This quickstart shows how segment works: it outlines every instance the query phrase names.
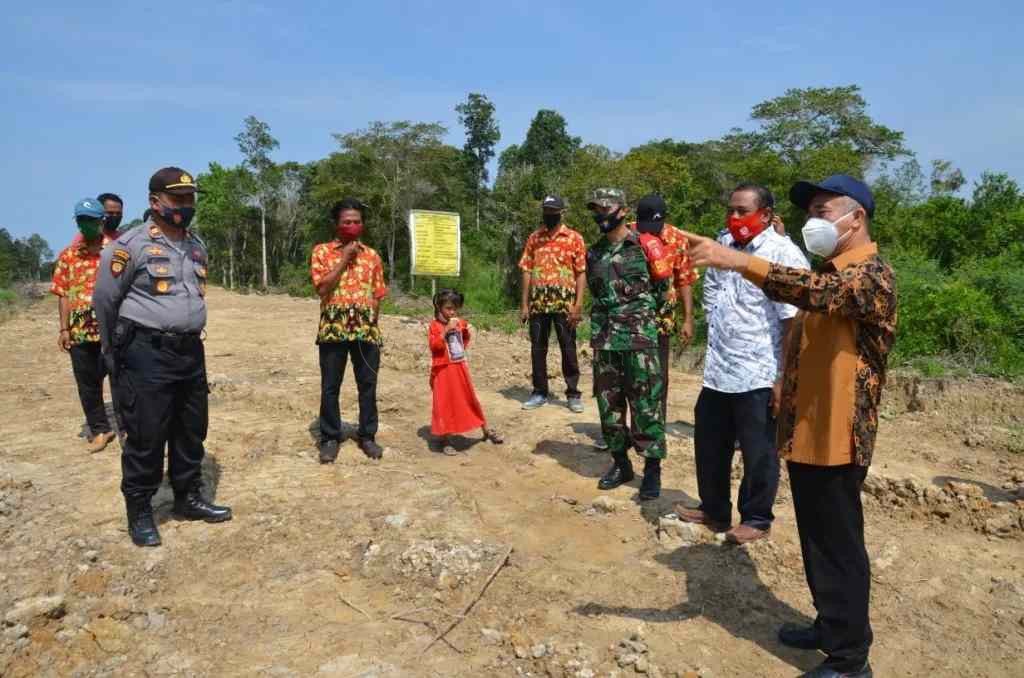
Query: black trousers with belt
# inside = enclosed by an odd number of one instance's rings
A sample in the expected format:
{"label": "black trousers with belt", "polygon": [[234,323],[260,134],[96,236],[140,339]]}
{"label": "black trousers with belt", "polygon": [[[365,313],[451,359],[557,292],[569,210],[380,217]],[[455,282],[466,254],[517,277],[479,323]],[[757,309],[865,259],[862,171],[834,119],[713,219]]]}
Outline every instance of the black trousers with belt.
{"label": "black trousers with belt", "polygon": [[561,354],[562,371],[566,382],[566,398],[581,398],[578,386],[580,372],[576,344],[576,330],[569,322],[567,314],[563,313],[531,314],[529,321],[529,330],[531,345],[532,386],[534,395],[549,396],[547,365],[547,357],[551,331],[553,326]]}
{"label": "black trousers with belt", "polygon": [[732,462],[735,451],[735,442],[739,441],[743,457],[743,476],[738,495],[739,512],[742,523],[758,529],[768,529],[774,520],[773,507],[779,483],[780,466],[776,450],[776,423],[771,411],[771,389],[767,388],[741,393],[725,393],[704,387],[700,393],[695,409],[695,452],[698,487],[702,510],[713,520],[724,525],[731,524],[732,508],[730,487]]}
{"label": "black trousers with belt", "polygon": [[788,467],[806,577],[817,613],[815,624],[820,631],[823,650],[828,656],[825,662],[839,672],[849,672],[859,670],[867,660],[873,635],[869,619],[870,565],[865,546],[861,490],[868,468],[854,465],[818,466],[789,462]]}
{"label": "black trousers with belt", "polygon": [[114,340],[118,369],[115,381],[116,401],[126,434],[122,450],[122,491],[130,506],[134,501],[147,501],[159,488],[163,475],[164,446],[167,446],[170,483],[177,496],[198,487],[208,425],[208,392],[204,348],[199,335],[171,335],[150,331],[121,321],[118,325]]}
{"label": "black trousers with belt", "polygon": [[73,371],[81,404],[84,412],[91,436],[111,432],[111,427],[104,405],[102,384],[106,371],[99,342],[87,342],[70,346],[70,355]]}
{"label": "black trousers with belt", "polygon": [[375,343],[363,341],[345,341],[319,343],[319,359],[321,375],[321,399],[319,424],[321,442],[342,440],[339,397],[347,361],[351,358],[358,393],[359,419],[358,438],[373,440],[378,430],[377,377],[380,367],[380,347]]}

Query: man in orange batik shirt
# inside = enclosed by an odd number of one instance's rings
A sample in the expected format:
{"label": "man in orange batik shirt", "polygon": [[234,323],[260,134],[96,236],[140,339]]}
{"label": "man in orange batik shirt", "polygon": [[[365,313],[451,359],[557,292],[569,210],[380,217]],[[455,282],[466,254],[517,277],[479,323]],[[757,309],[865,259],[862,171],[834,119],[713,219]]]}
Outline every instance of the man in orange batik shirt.
{"label": "man in orange batik shirt", "polygon": [[562,222],[566,206],[561,196],[548,195],[542,202],[543,226],[529,235],[519,263],[522,275],[521,321],[528,322],[531,345],[532,395],[521,407],[528,410],[546,405],[549,397],[547,363],[547,352],[552,327],[554,328],[562,359],[562,370],[566,383],[567,406],[573,413],[582,413],[583,406],[578,384],[580,374],[576,346],[576,328],[581,319],[586,263],[586,249],[582,236]]}
{"label": "man in orange batik shirt", "polygon": [[381,334],[378,323],[380,300],[387,295],[381,258],[376,251],[361,242],[366,206],[356,199],[348,198],[334,205],[331,212],[336,234],[336,239],[315,246],[311,258],[312,281],[321,301],[319,327],[317,337],[321,375],[320,436],[320,463],[332,463],[336,460],[341,434],[339,395],[346,363],[351,358],[358,391],[359,411],[358,445],[370,459],[380,459],[384,450],[375,441],[378,425],[376,390],[380,359]]}
{"label": "man in orange batik shirt", "polygon": [[100,348],[99,328],[92,300],[101,251],[106,241],[103,231],[104,217],[103,205],[96,199],[86,198],[76,203],[74,214],[80,237],[60,253],[55,263],[50,292],[59,298],[59,348],[69,353],[80,399],[90,432],[88,451],[95,453],[103,450],[114,437],[105,409],[102,384],[106,372]]}

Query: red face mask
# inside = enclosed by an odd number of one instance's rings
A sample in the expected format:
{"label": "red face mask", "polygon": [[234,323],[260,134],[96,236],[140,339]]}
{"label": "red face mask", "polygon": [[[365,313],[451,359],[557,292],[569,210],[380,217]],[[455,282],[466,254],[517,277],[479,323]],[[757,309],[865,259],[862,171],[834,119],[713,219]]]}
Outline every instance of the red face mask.
{"label": "red face mask", "polygon": [[728,215],[728,228],[734,240],[741,244],[745,244],[758,235],[767,228],[768,224],[761,220],[764,215],[763,210],[758,210],[741,217]]}
{"label": "red face mask", "polygon": [[362,235],[363,229],[363,225],[361,222],[355,224],[349,223],[338,225],[336,228],[336,235],[341,241],[347,243],[356,240]]}

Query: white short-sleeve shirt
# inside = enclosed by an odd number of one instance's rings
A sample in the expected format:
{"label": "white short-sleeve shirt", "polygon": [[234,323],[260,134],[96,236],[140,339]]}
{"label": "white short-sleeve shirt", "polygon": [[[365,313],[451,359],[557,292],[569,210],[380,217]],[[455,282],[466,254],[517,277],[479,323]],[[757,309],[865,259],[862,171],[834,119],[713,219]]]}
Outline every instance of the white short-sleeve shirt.
{"label": "white short-sleeve shirt", "polygon": [[[772,386],[781,373],[783,329],[782,322],[795,316],[798,310],[790,305],[771,301],[760,288],[745,279],[739,272],[710,269],[705,273],[703,305],[708,323],[708,346],[705,360],[704,387],[726,393],[743,393]],[[788,238],[768,228],[742,248],[743,252],[785,266],[810,269],[809,262],[800,249]],[[717,240],[727,246],[734,246],[734,240],[727,230]]]}

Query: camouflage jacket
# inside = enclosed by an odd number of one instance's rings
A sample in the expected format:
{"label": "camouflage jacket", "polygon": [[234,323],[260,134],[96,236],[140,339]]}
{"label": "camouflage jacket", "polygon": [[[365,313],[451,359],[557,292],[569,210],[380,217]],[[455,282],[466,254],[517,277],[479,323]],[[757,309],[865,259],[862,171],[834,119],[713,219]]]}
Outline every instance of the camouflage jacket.
{"label": "camouflage jacket", "polygon": [[[636,233],[630,232],[621,243],[613,243],[603,236],[588,250],[586,268],[588,285],[592,299],[591,320],[591,347],[595,350],[625,351],[657,347],[656,301],[662,290],[651,281],[646,258]],[[656,284],[662,286],[668,283],[664,282]]]}

